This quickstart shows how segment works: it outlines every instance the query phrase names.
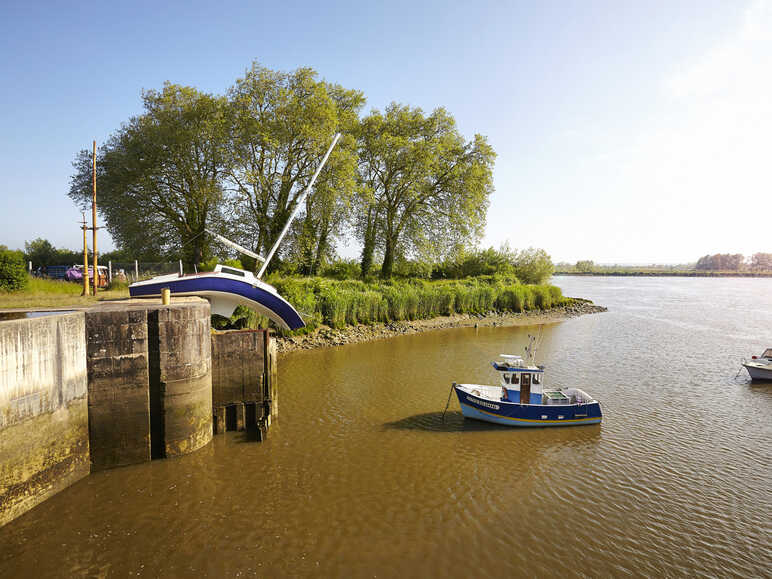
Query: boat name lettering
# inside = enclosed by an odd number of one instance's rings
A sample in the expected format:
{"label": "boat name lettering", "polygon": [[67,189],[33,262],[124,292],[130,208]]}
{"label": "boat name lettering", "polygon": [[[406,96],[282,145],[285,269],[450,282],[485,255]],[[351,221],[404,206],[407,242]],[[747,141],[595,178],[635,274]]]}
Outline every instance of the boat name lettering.
{"label": "boat name lettering", "polygon": [[472,398],[473,397],[467,396],[468,400],[477,404],[491,409],[497,410],[501,409],[499,405],[484,401]]}

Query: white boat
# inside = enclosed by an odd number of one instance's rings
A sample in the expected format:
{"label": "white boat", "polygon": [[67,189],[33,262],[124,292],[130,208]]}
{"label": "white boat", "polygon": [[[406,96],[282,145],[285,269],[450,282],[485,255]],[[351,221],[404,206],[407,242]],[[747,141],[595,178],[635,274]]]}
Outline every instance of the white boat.
{"label": "white boat", "polygon": [[131,297],[160,297],[163,289],[169,289],[173,296],[199,296],[207,299],[211,305],[211,313],[229,317],[238,305],[244,305],[269,318],[280,327],[287,330],[296,330],[306,325],[299,314],[289,302],[280,296],[275,288],[261,280],[272,258],[289,229],[291,223],[302,206],[314,183],[341,135],[337,133],[307,187],[296,203],[295,207],[283,229],[267,256],[263,257],[211,231],[205,230],[223,243],[242,253],[262,262],[262,267],[256,275],[249,271],[218,264],[212,272],[204,272],[184,275],[182,271],[178,274],[158,276],[131,284],[129,288]]}
{"label": "white boat", "polygon": [[270,319],[278,326],[286,330],[297,330],[305,325],[301,317],[289,302],[280,296],[275,288],[257,278],[252,272],[218,264],[213,271],[187,275],[175,274],[159,276],[132,284],[129,289],[131,297],[160,297],[162,289],[168,288],[173,296],[200,296],[210,301],[211,313],[229,318],[238,305],[243,305]]}
{"label": "white boat", "polygon": [[748,372],[752,380],[768,380],[772,381],[772,348],[768,348],[759,356],[752,356],[751,360],[744,362],[743,365]]}

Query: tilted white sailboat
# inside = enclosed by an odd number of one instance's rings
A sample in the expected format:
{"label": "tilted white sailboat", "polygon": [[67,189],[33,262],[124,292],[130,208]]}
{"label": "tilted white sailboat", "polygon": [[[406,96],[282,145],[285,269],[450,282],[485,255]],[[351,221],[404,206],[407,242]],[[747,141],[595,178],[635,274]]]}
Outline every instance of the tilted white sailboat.
{"label": "tilted white sailboat", "polygon": [[174,296],[198,296],[206,298],[210,302],[212,314],[230,317],[238,305],[244,305],[269,318],[280,327],[289,330],[296,330],[305,326],[303,319],[291,304],[280,295],[274,287],[261,280],[270,262],[290,227],[341,135],[337,133],[307,187],[299,199],[285,226],[268,254],[265,258],[235,243],[216,233],[206,230],[212,235],[225,244],[244,254],[261,261],[262,265],[257,275],[249,271],[218,264],[213,271],[191,274],[176,274],[159,276],[130,284],[129,289],[131,297],[160,297],[162,289],[168,288]]}

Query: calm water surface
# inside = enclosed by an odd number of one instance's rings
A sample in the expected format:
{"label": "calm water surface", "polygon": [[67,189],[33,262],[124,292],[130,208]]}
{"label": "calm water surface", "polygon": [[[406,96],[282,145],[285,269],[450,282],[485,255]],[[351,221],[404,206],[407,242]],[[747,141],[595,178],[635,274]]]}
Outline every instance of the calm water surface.
{"label": "calm water surface", "polygon": [[772,279],[555,278],[566,294],[588,297],[609,308],[609,312],[546,326],[539,357],[552,384],[581,387],[602,401],[604,424],[569,428],[514,429],[463,420],[453,399],[444,424],[441,419],[451,381],[494,381],[488,361],[501,352],[520,353],[534,327],[457,329],[290,355],[280,360],[280,418],[263,444],[250,442],[241,433],[229,433],[191,456],[94,474],[0,530],[0,576],[331,576],[335,577],[670,576],[772,576],[772,427],[772,385],[750,384],[744,371],[737,377],[740,359],[772,346]]}

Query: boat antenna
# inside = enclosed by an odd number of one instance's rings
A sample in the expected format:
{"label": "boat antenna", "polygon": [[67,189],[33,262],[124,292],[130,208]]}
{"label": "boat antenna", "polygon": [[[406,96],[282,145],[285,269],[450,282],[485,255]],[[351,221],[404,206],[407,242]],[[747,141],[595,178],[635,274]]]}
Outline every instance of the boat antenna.
{"label": "boat antenna", "polygon": [[310,191],[333,149],[341,136],[341,133],[336,133],[331,144],[317,169],[305,190],[298,200],[298,201],[282,231],[265,259],[263,264],[256,277],[260,279],[265,272],[271,260],[287,232],[291,224]]}
{"label": "boat antenna", "polygon": [[543,334],[543,325],[539,326],[539,331],[537,335],[528,334],[529,340],[529,344],[525,348],[526,356],[526,360],[533,363],[535,359],[535,355],[542,338]]}
{"label": "boat antenna", "polygon": [[205,231],[216,238],[222,243],[226,245],[231,247],[239,252],[255,259],[261,262],[266,262],[265,258],[242,246],[233,242],[222,236],[210,230],[205,228]]}

